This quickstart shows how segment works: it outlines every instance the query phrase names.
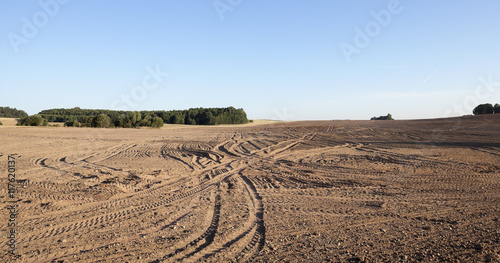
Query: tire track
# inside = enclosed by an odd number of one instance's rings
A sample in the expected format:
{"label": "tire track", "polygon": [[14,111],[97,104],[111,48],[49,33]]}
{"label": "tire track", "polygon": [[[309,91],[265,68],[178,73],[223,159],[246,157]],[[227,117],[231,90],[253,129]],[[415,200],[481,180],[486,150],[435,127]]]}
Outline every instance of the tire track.
{"label": "tire track", "polygon": [[[220,217],[221,202],[221,198],[218,193],[215,198],[214,207],[212,214],[211,222],[208,228],[199,236],[195,239],[190,242],[186,245],[173,251],[173,252],[151,262],[159,263],[158,262],[172,261],[174,257],[182,256],[179,260],[184,260],[198,253],[211,244],[213,241],[218,228]],[[181,253],[184,253],[191,248],[195,250],[183,256]]]}
{"label": "tire track", "polygon": [[[65,233],[92,227],[105,223],[109,224],[112,222],[126,218],[130,218],[126,216],[135,216],[143,214],[150,210],[155,209],[170,203],[208,191],[216,187],[219,182],[239,171],[240,170],[230,171],[222,178],[214,179],[202,185],[195,187],[192,189],[173,196],[160,201],[155,202],[138,206],[134,208],[126,208],[120,211],[104,215],[94,217],[83,221],[67,224],[54,229],[47,230],[38,234],[34,234],[29,237],[25,237],[20,240],[20,242],[33,242],[44,238],[62,234]],[[101,205],[101,209],[106,209],[107,206]]]}
{"label": "tire track", "polygon": [[[264,223],[264,207],[262,202],[262,198],[259,194],[252,181],[245,176],[240,173],[240,177],[243,181],[248,192],[254,201],[256,222],[256,229],[254,234],[249,244],[242,250],[237,258],[236,257],[237,261],[244,261],[253,262],[260,253],[265,246],[266,234],[266,229]],[[247,253],[251,253],[251,256],[247,258]]]}

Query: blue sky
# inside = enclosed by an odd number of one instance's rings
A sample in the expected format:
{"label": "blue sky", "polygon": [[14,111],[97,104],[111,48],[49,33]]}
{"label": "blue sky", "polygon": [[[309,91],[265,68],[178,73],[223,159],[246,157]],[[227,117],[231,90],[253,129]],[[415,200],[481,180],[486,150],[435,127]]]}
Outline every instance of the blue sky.
{"label": "blue sky", "polygon": [[[359,0],[275,1],[222,0],[132,1],[63,0],[19,1],[3,1],[0,11],[0,88],[3,92],[0,105],[20,108],[32,115],[44,109],[80,107],[85,108],[141,110],[161,110],[232,106],[244,108],[251,119],[313,120],[318,119],[364,119],[389,113],[398,119],[431,118],[468,114],[477,103],[500,102],[500,44],[500,2],[496,0],[474,1],[455,0],[437,1],[417,0],[363,1]],[[358,51],[346,56],[345,45]]]}

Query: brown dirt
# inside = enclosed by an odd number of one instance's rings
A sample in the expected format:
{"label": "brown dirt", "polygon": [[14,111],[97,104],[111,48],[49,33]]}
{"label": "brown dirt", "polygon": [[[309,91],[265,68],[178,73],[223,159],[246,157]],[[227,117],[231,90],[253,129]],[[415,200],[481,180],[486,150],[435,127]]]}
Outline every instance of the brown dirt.
{"label": "brown dirt", "polygon": [[[159,129],[108,129],[6,127],[0,129],[1,188],[2,204],[7,207],[7,155],[17,153],[18,201],[17,253],[21,255],[20,262],[171,262],[175,261],[242,262],[325,262],[500,262],[500,114],[496,115],[413,121],[312,121],[224,127],[179,127]],[[6,251],[8,210],[2,209],[0,216],[2,261],[13,261]]]}

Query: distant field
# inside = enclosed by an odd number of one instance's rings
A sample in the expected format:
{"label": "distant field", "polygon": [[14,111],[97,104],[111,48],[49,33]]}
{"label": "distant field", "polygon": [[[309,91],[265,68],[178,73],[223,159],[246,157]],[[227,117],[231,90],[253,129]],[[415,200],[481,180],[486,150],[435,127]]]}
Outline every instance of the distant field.
{"label": "distant field", "polygon": [[[500,262],[500,114],[446,119],[402,121],[325,121],[279,122],[259,120],[243,125],[207,126],[166,125],[163,129],[112,129],[47,127],[7,128],[15,124],[12,119],[0,119],[6,128],[0,129],[1,202],[7,206],[7,155],[16,153],[18,215],[17,238],[20,262],[322,262]],[[0,231],[7,234],[8,210],[0,211]],[[6,252],[8,239],[4,233],[0,239],[0,249]],[[1,253],[0,262],[9,262],[9,255]]]}
{"label": "distant field", "polygon": [[11,127],[16,126],[17,122],[18,121],[14,118],[0,118],[0,122],[1,121],[3,125],[0,126],[0,128],[3,127]]}

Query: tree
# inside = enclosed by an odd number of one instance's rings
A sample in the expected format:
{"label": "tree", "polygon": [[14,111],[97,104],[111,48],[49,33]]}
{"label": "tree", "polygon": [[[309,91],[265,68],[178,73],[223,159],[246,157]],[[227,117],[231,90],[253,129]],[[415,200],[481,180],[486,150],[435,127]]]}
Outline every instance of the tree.
{"label": "tree", "polygon": [[108,115],[104,114],[101,114],[93,118],[92,123],[92,127],[104,128],[108,128],[111,127],[111,119]]}
{"label": "tree", "polygon": [[83,127],[92,127],[92,125],[93,117],[88,116],[84,116],[79,119],[80,125],[78,126]]}
{"label": "tree", "polygon": [[151,127],[155,128],[159,128],[163,127],[164,124],[162,119],[158,117],[154,117],[151,123]]}
{"label": "tree", "polygon": [[127,118],[125,114],[122,114],[118,115],[114,121],[114,123],[115,127],[124,127],[125,124],[127,120]]}
{"label": "tree", "polygon": [[67,127],[78,127],[80,126],[76,118],[74,117],[70,117],[70,119],[64,123],[64,126]]}
{"label": "tree", "polygon": [[481,104],[477,106],[473,109],[473,113],[474,115],[487,114],[492,114],[494,112],[493,109],[493,105],[489,103],[485,103],[487,104]]}
{"label": "tree", "polygon": [[215,125],[215,119],[211,111],[206,111],[202,113],[201,120],[197,123],[204,125]]}
{"label": "tree", "polygon": [[493,108],[494,113],[500,113],[500,104],[496,103]]}
{"label": "tree", "polygon": [[175,114],[170,117],[169,123],[174,124],[184,124],[184,118],[179,114]]}
{"label": "tree", "polygon": [[64,123],[64,126],[67,127],[79,127],[79,123],[78,122],[73,120],[74,121],[68,121]]}
{"label": "tree", "polygon": [[136,127],[141,120],[141,114],[139,112],[135,111],[133,112],[131,112],[130,115],[131,121],[133,126]]}
{"label": "tree", "polygon": [[48,125],[48,121],[37,114],[38,115],[29,116],[22,118],[18,121],[17,125],[20,126],[46,126]]}
{"label": "tree", "polygon": [[146,115],[139,123],[139,126],[144,126],[148,127],[152,125],[152,119],[150,115]]}
{"label": "tree", "polygon": [[369,120],[394,120],[391,114],[389,112],[386,116],[373,117]]}
{"label": "tree", "polygon": [[192,118],[188,117],[186,117],[185,124],[190,125],[196,125],[196,121]]}

